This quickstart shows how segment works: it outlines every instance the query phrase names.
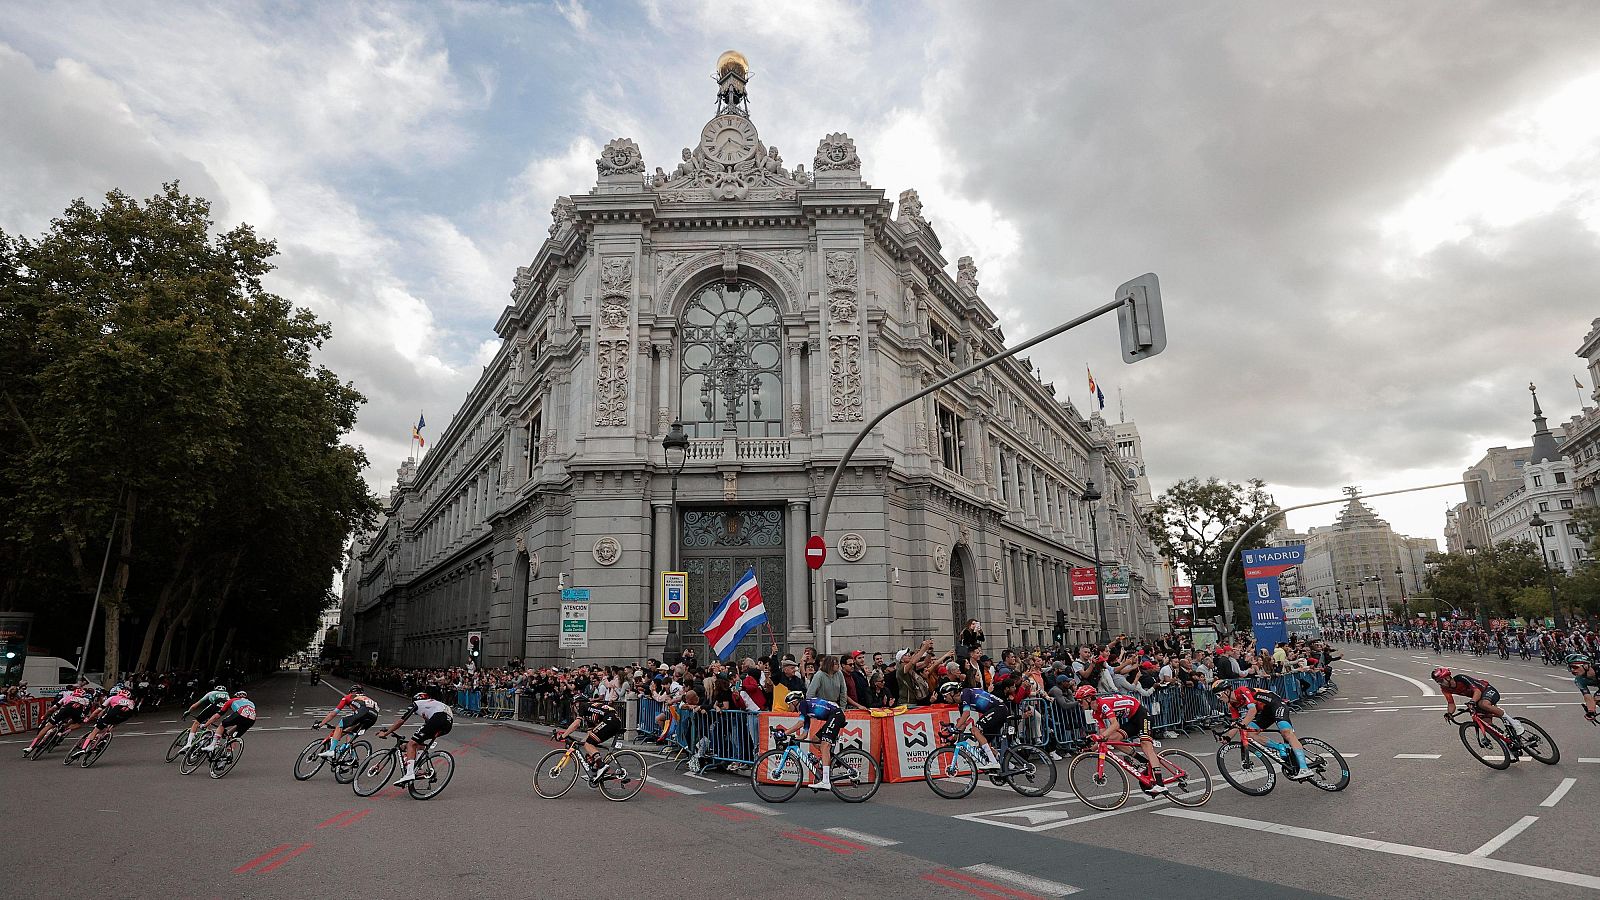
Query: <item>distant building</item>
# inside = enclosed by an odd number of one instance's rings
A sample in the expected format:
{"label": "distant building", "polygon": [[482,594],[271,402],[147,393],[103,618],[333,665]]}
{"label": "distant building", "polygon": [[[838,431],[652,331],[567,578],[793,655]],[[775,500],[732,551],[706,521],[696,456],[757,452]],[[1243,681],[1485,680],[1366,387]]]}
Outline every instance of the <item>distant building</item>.
{"label": "distant building", "polygon": [[[1600,408],[1583,405],[1578,414],[1568,421],[1564,428],[1566,439],[1562,452],[1571,464],[1575,503],[1580,506],[1600,507]],[[1585,360],[1592,390],[1589,397],[1600,404],[1600,318],[1596,318],[1575,354]]]}
{"label": "distant building", "polygon": [[1334,525],[1314,527],[1304,534],[1283,530],[1273,533],[1273,545],[1306,544],[1306,560],[1287,581],[1279,580],[1285,596],[1309,596],[1314,598],[1319,616],[1326,617],[1342,612],[1382,613],[1392,602],[1422,594],[1427,554],[1439,552],[1436,539],[1398,535],[1389,524],[1363,503],[1355,488],[1345,488],[1350,498]]}
{"label": "distant building", "polygon": [[1501,446],[1491,448],[1480,461],[1464,471],[1462,477],[1465,483],[1466,500],[1447,511],[1445,534],[1447,550],[1452,553],[1465,553],[1469,547],[1487,547],[1490,542],[1490,534],[1486,519],[1487,510],[1523,486],[1522,470],[1533,450],[1532,446],[1512,448]]}
{"label": "distant building", "polygon": [[[1573,477],[1573,463],[1563,454],[1556,436],[1548,426],[1533,387],[1529,385],[1533,393],[1534,425],[1533,445],[1527,462],[1522,468],[1522,484],[1488,509],[1486,516],[1490,540],[1494,545],[1510,540],[1526,540],[1542,546],[1549,564],[1570,573],[1584,557],[1585,545],[1572,514],[1578,497]],[[1535,517],[1544,524],[1535,525]]]}

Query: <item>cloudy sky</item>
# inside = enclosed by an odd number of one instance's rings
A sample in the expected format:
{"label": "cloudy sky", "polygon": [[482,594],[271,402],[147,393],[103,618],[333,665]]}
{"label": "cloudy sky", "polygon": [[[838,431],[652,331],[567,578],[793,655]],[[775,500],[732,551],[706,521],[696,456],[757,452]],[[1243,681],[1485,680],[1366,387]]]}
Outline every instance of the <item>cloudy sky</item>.
{"label": "cloudy sky", "polygon": [[[1578,410],[1576,346],[1600,310],[1600,10],[1594,2],[856,4],[832,1],[362,4],[7,3],[0,29],[0,229],[34,235],[71,199],[118,187],[143,197],[171,178],[214,200],[219,223],[249,222],[281,243],[274,288],[334,324],[325,361],[370,397],[355,438],[370,452],[374,485],[388,487],[420,405],[437,435],[496,348],[492,329],[516,270],[537,252],[554,195],[588,190],[598,149],[612,136],[634,137],[650,165],[669,168],[712,111],[711,65],[722,49],[739,48],[753,61],[752,114],[766,142],[805,162],[822,134],[843,129],[858,141],[867,180],[890,194],[916,187],[950,257],[976,257],[984,294],[1014,341],[1108,298],[1117,283],[1149,270],[1162,277],[1170,342],[1166,355],[1130,368],[1121,364],[1109,319],[1064,337],[1035,359],[1058,388],[1086,409],[1085,366],[1140,425],[1156,488],[1191,474],[1266,478],[1282,503],[1319,499],[1352,482],[1372,491],[1452,479],[1489,446],[1527,441],[1531,380],[1555,423]],[[1452,491],[1373,504],[1405,532],[1439,535]]]}

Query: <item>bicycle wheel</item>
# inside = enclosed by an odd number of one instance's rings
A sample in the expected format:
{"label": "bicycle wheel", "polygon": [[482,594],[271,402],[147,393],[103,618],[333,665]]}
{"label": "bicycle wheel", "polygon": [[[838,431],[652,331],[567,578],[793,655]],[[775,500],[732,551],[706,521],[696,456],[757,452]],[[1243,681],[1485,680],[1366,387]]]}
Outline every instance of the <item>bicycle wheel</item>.
{"label": "bicycle wheel", "polygon": [[70,766],[77,762],[84,749],[82,742],[74,745],[72,749],[66,754],[63,763],[66,766]]}
{"label": "bicycle wheel", "polygon": [[541,758],[535,769],[534,788],[538,796],[547,799],[556,799],[567,793],[576,783],[581,766],[574,754],[579,751],[553,750]]}
{"label": "bicycle wheel", "polygon": [[175,737],[173,742],[166,751],[165,762],[169,764],[184,753],[184,744],[188,737],[188,730],[180,730]]}
{"label": "bicycle wheel", "polygon": [[1460,737],[1462,742],[1473,756],[1492,769],[1503,770],[1509,768],[1511,761],[1510,749],[1499,736],[1478,726],[1475,721],[1469,721],[1460,725]]}
{"label": "bicycle wheel", "polygon": [[293,766],[293,775],[296,780],[305,781],[315,776],[322,768],[326,760],[320,754],[328,747],[328,739],[324,738],[311,742],[297,757]]}
{"label": "bicycle wheel", "polygon": [[849,749],[834,755],[831,761],[830,780],[832,791],[840,800],[850,803],[864,802],[874,796],[882,782],[876,760],[861,750]]}
{"label": "bicycle wheel", "polygon": [[340,784],[348,784],[352,782],[363,763],[371,756],[373,749],[370,743],[363,740],[345,746],[332,761],[331,769],[336,782]]}
{"label": "bicycle wheel", "polygon": [[219,779],[224,777],[235,767],[242,756],[245,745],[239,737],[233,737],[218,751],[212,762],[209,774],[212,779]]}
{"label": "bicycle wheel", "polygon": [[1302,738],[1300,739],[1309,768],[1314,773],[1307,781],[1317,788],[1330,792],[1337,792],[1349,785],[1350,775],[1348,764],[1339,752],[1327,742],[1317,738]]}
{"label": "bicycle wheel", "polygon": [[620,802],[630,799],[642,789],[648,777],[648,769],[647,762],[641,754],[630,750],[621,750],[610,753],[604,762],[606,772],[599,785],[602,794],[611,800]]}
{"label": "bicycle wheel", "polygon": [[932,791],[945,799],[960,799],[969,795],[975,788],[978,776],[978,761],[966,750],[953,745],[946,745],[934,749],[925,760],[924,779]]}
{"label": "bicycle wheel", "polygon": [[1205,804],[1211,795],[1213,786],[1209,772],[1200,760],[1192,754],[1178,749],[1166,749],[1157,754],[1157,761],[1164,782],[1168,787],[1167,797],[1179,806],[1197,807]]}
{"label": "bicycle wheel", "polygon": [[358,796],[368,797],[377,793],[384,788],[395,771],[399,751],[395,747],[380,752],[376,752],[369,757],[365,764],[358,769],[352,783],[353,792]]}
{"label": "bicycle wheel", "polygon": [[1033,746],[1009,747],[1002,765],[1010,773],[1007,778],[1010,785],[1017,793],[1029,797],[1039,797],[1048,793],[1056,783],[1058,774],[1052,762],[1043,750]]}
{"label": "bicycle wheel", "polygon": [[1276,772],[1267,753],[1255,744],[1245,744],[1238,741],[1230,741],[1218,746],[1215,759],[1220,772],[1230,785],[1241,792],[1254,797],[1266,796],[1276,785]]}
{"label": "bicycle wheel", "polygon": [[1560,760],[1560,750],[1553,738],[1540,726],[1528,719],[1518,716],[1515,720],[1523,727],[1522,746],[1535,760],[1547,765],[1555,765]]}
{"label": "bicycle wheel", "polygon": [[108,733],[103,736],[101,740],[82,757],[81,766],[86,769],[94,765],[103,754],[112,740],[113,734]]}
{"label": "bicycle wheel", "polygon": [[1103,768],[1097,751],[1085,751],[1074,756],[1068,767],[1069,784],[1075,795],[1089,807],[1102,811],[1116,810],[1125,803],[1129,795],[1129,787],[1126,773],[1111,760],[1104,761]]}
{"label": "bicycle wheel", "polygon": [[757,758],[750,777],[753,789],[759,798],[766,802],[775,803],[785,802],[795,795],[806,777],[800,759],[788,750],[773,749],[768,751]]}
{"label": "bicycle wheel", "polygon": [[419,759],[417,769],[418,777],[407,785],[408,790],[413,799],[426,800],[435,797],[443,791],[453,776],[454,766],[454,758],[448,751],[436,750],[427,752],[425,759]]}
{"label": "bicycle wheel", "polygon": [[183,761],[180,765],[181,774],[188,775],[199,769],[202,764],[208,759],[209,755],[203,748],[207,742],[203,740],[199,740],[185,753]]}

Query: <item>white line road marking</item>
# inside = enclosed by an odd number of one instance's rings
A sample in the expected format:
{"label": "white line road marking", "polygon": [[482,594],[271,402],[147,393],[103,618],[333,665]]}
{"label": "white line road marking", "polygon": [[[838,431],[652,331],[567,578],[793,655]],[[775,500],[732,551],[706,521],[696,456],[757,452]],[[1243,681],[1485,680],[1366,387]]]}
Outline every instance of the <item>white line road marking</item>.
{"label": "white line road marking", "polygon": [[1442,754],[1415,754],[1403,753],[1395,755],[1394,759],[1430,760],[1440,759]]}
{"label": "white line road marking", "polygon": [[[1049,809],[1072,801],[1059,801],[998,810],[990,810],[951,816],[957,819],[1030,832],[1038,832],[1143,810],[1166,803],[1166,798],[1141,802],[1133,802],[1118,809],[1074,817],[1070,812]],[[1028,819],[1027,825],[996,821],[986,817],[1008,816]]]}
{"label": "white line road marking", "polygon": [[704,794],[705,792],[698,789],[680,785],[662,780],[657,777],[651,776],[648,782],[667,790],[690,796]]}
{"label": "white line road marking", "polygon": [[[1042,796],[1049,799],[1056,800],[1076,801],[1076,796],[1070,792],[1058,791],[1053,790]],[[980,779],[975,786],[1010,792],[1014,790],[1007,785],[997,785],[985,779]]]}
{"label": "white line road marking", "polygon": [[685,771],[681,773],[684,777],[688,777],[715,784],[719,784],[718,780]]}
{"label": "white line road marking", "polygon": [[1573,885],[1600,890],[1600,877],[1526,864],[1359,837],[1317,830],[1294,827],[1193,810],[1169,809],[1158,810],[1155,814],[1214,823],[1388,854],[1440,862],[1569,885]]}
{"label": "white line road marking", "polygon": [[1525,816],[1468,855],[1476,857],[1486,857],[1502,847],[1538,820],[1538,816]]}
{"label": "white line road marking", "polygon": [[1360,752],[1354,753],[1341,752],[1341,756],[1347,759],[1355,758],[1361,756]]}
{"label": "white line road marking", "polygon": [[1600,763],[1600,758],[1594,757],[1579,757],[1576,762],[1583,763]]}
{"label": "white line road marking", "polygon": [[1346,663],[1361,668],[1398,678],[1411,684],[1419,689],[1423,696],[1439,696],[1438,691],[1428,684],[1408,676],[1366,665],[1349,660],[1345,660]]}
{"label": "white line road marking", "polygon": [[728,806],[736,808],[752,813],[769,817],[782,815],[782,812],[774,808],[769,804],[746,801],[727,804]]}
{"label": "white line road marking", "polygon": [[1558,787],[1543,801],[1540,804],[1541,807],[1554,807],[1568,792],[1576,783],[1576,778],[1569,777],[1562,780]]}
{"label": "white line road marking", "polygon": [[1060,897],[1079,892],[1080,888],[1017,872],[989,864],[977,864],[961,870],[981,877],[1007,883],[1043,896],[1051,896]]}
{"label": "white line road marking", "polygon": [[[830,827],[822,830],[828,833],[849,840],[868,845],[883,847],[898,845],[899,841],[841,827]],[[750,804],[734,804],[743,808]]]}

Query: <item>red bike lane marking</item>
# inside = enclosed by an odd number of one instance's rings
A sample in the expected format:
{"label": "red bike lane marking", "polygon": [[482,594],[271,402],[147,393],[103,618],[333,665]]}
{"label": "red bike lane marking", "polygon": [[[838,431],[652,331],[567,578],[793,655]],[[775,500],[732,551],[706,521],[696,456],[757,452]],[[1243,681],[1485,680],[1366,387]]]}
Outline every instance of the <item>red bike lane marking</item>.
{"label": "red bike lane marking", "polygon": [[820,841],[846,848],[848,852],[858,852],[867,851],[873,848],[866,845],[851,841],[832,835],[805,829],[797,829],[793,834],[802,835]]}
{"label": "red bike lane marking", "polygon": [[313,843],[307,842],[286,854],[279,857],[258,870],[257,874],[264,874],[273,871],[312,847]]}
{"label": "red bike lane marking", "polygon": [[935,883],[991,900],[1045,900],[1039,896],[1005,887],[964,873],[948,869],[940,869],[932,873],[921,876],[923,880]]}
{"label": "red bike lane marking", "polygon": [[754,820],[762,818],[756,814],[722,805],[707,805],[700,807],[701,811],[709,812],[732,822],[741,822]]}
{"label": "red bike lane marking", "polygon": [[290,848],[291,844],[282,844],[251,860],[234,869],[233,874],[240,874],[248,871],[260,865],[275,856]]}
{"label": "red bike lane marking", "polygon": [[651,784],[647,782],[643,787],[644,791],[652,796],[665,799],[669,799],[680,796],[667,790]]}
{"label": "red bike lane marking", "polygon": [[363,810],[348,818],[338,823],[337,827],[343,829],[355,824],[363,819],[370,814],[373,810],[369,808]]}
{"label": "red bike lane marking", "polygon": [[809,844],[827,850],[836,854],[848,855],[856,851],[831,843],[818,840],[799,832],[784,832],[781,836],[793,840]]}
{"label": "red bike lane marking", "polygon": [[355,810],[345,810],[327,819],[316,826],[318,830],[335,824],[341,820],[355,813]]}

